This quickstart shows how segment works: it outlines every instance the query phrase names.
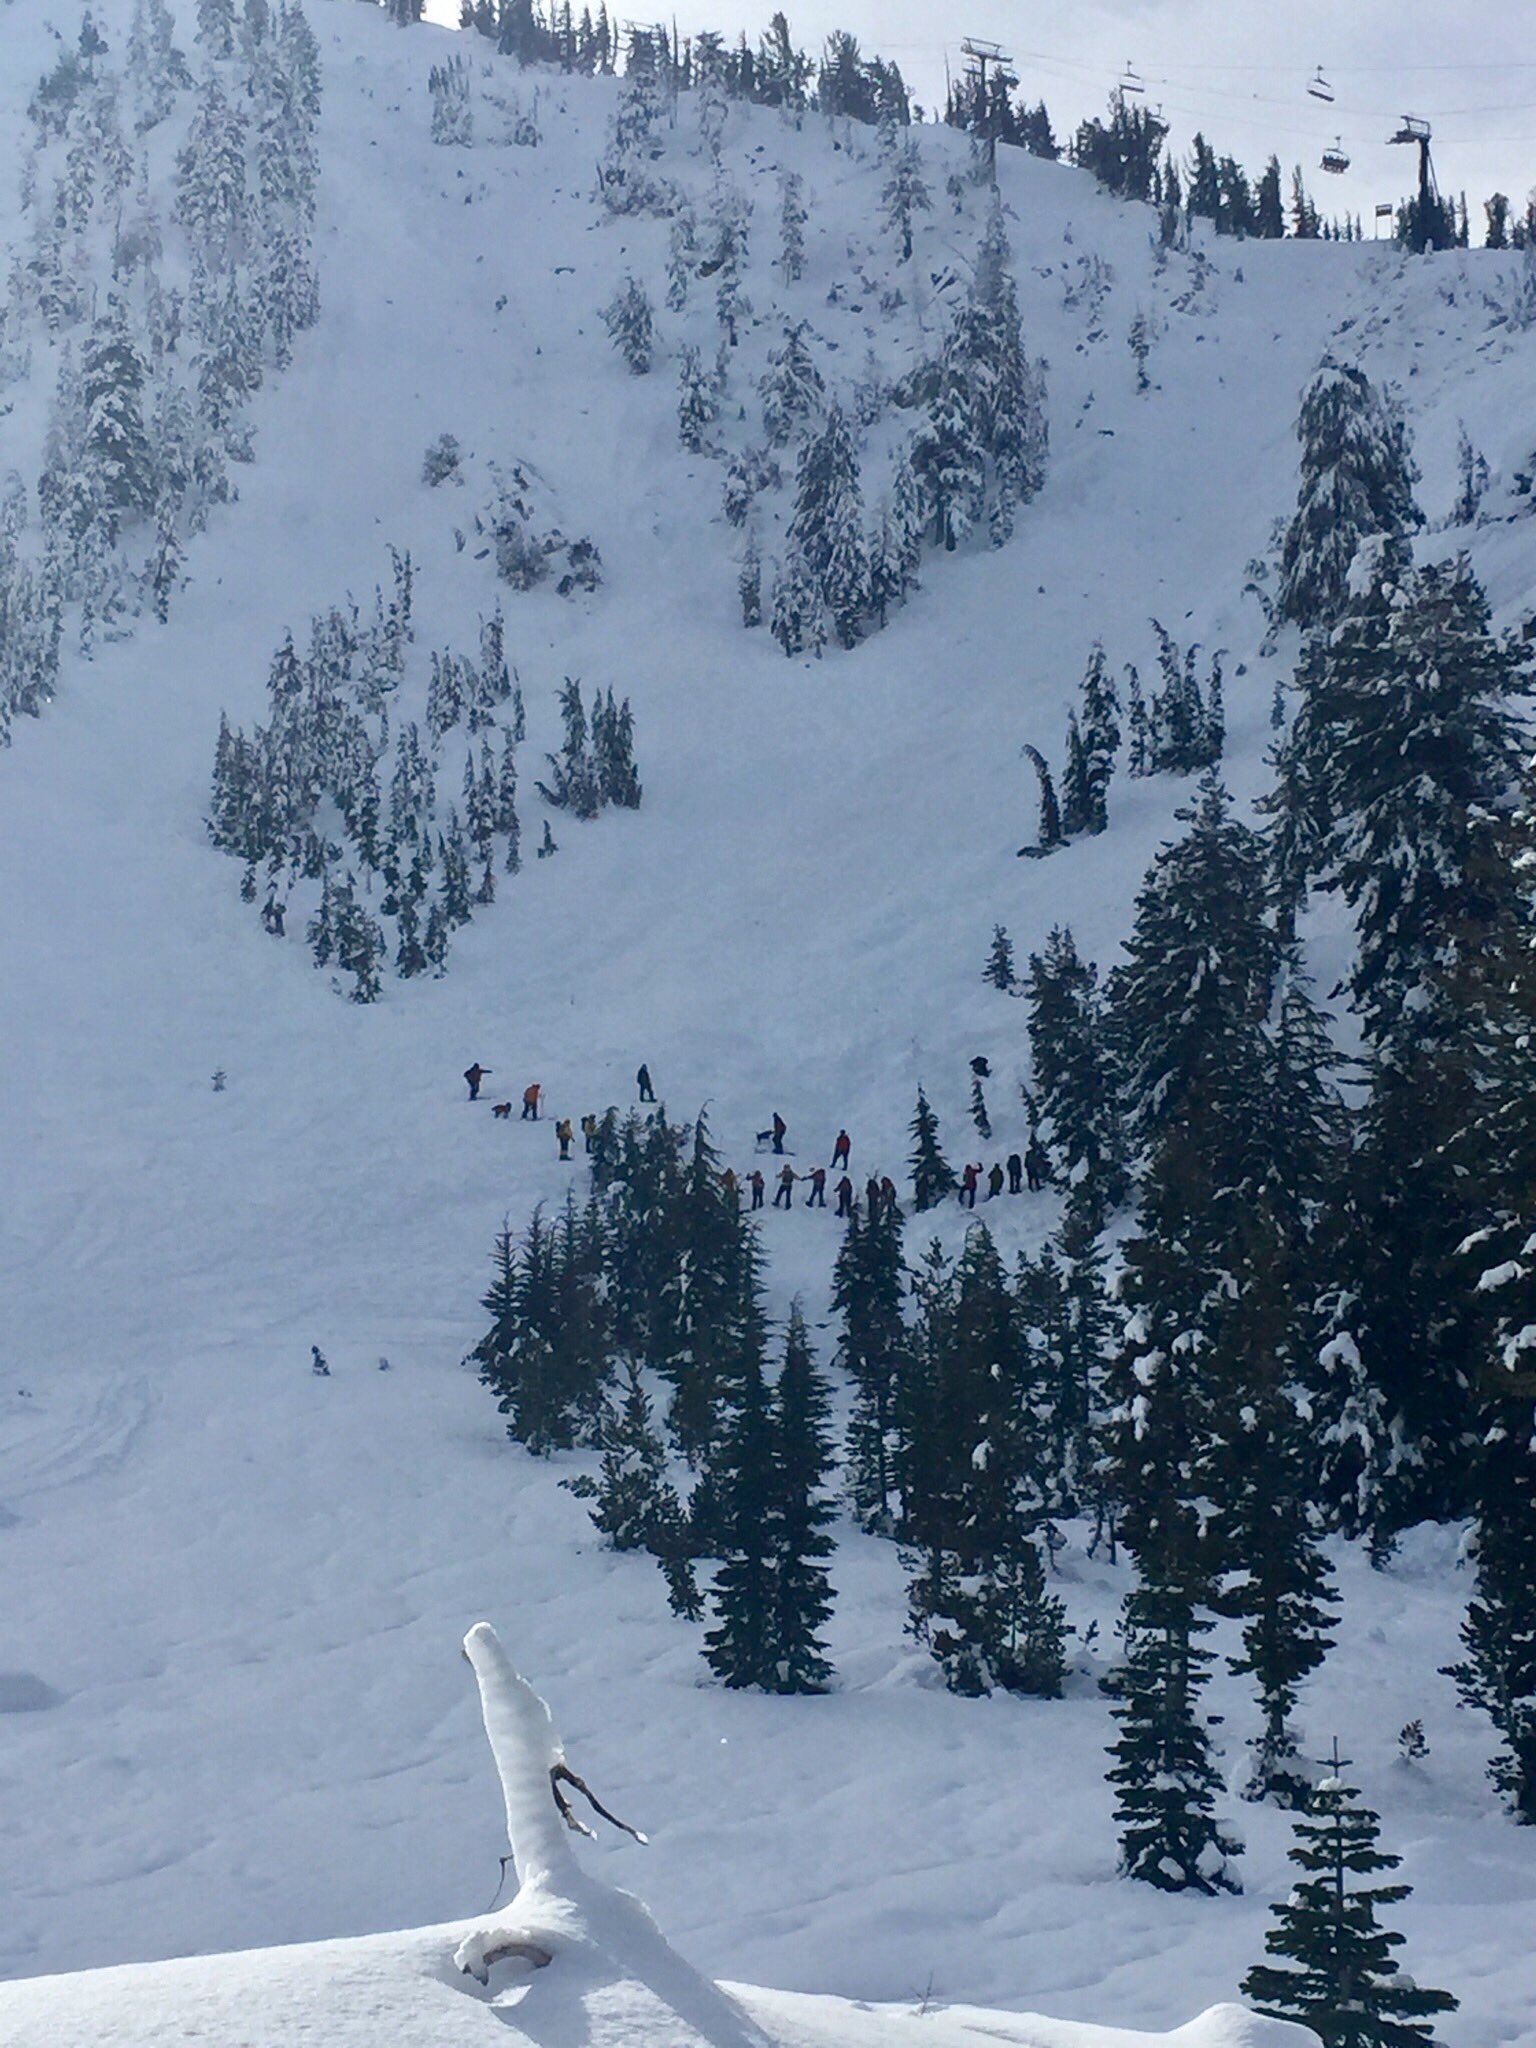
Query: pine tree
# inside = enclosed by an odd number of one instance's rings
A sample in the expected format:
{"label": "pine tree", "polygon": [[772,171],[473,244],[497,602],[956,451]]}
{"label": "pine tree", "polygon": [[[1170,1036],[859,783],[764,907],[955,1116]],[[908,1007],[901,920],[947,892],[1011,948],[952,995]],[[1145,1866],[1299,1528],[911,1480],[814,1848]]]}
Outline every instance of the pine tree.
{"label": "pine tree", "polygon": [[1004,993],[1013,993],[1016,983],[1012,945],[1006,930],[1000,923],[994,926],[992,943],[982,978],[990,986]]}
{"label": "pine tree", "polygon": [[677,1495],[667,1476],[665,1447],[655,1423],[639,1367],[632,1359],[625,1364],[621,1404],[605,1408],[600,1435],[600,1475],[567,1482],[572,1492],[595,1503],[589,1510],[593,1524],[615,1551],[645,1549],[659,1556],[674,1548],[682,1513]]}
{"label": "pine tree", "polygon": [[979,1136],[984,1140],[991,1140],[992,1129],[980,1077],[973,1079],[970,1102],[970,1114]]}
{"label": "pine tree", "polygon": [[706,368],[699,350],[693,344],[685,344],[681,353],[679,412],[679,438],[684,449],[694,453],[706,453],[708,429],[718,420],[720,391],[714,371]]}
{"label": "pine tree", "polygon": [[785,446],[798,427],[808,427],[823,417],[827,401],[826,386],[806,343],[806,322],[786,323],[780,344],[768,351],[767,368],[758,385],[763,412],[764,431],[770,447]]}
{"label": "pine tree", "polygon": [[1118,696],[1107,667],[1102,644],[1096,642],[1081,688],[1080,734],[1084,760],[1085,798],[1084,829],[1091,834],[1102,833],[1108,826],[1108,792],[1121,739]]}
{"label": "pine tree", "polygon": [[1116,1793],[1115,1816],[1121,1828],[1121,1871],[1164,1890],[1196,1890],[1210,1895],[1241,1890],[1229,1864],[1242,1846],[1223,1831],[1214,1814],[1214,1795],[1221,1781],[1210,1759],[1209,1740],[1197,1708],[1212,1657],[1196,1641],[1211,1625],[1198,1616],[1178,1572],[1145,1571],[1125,1605],[1126,1665],[1116,1674],[1114,1715],[1120,1726],[1108,1779]]}
{"label": "pine tree", "polygon": [[1056,1157],[1062,1162],[1074,1203],[1096,1218],[1096,1225],[1124,1201],[1128,1188],[1119,1076],[1112,1056],[1095,967],[1080,960],[1070,928],[1053,927],[1043,953],[1030,955],[1025,981],[1035,1095]]}
{"label": "pine tree", "polygon": [[1242,1992],[1263,2012],[1308,2026],[1327,2048],[1422,2048],[1433,2040],[1433,2015],[1455,2010],[1459,2001],[1444,1992],[1422,1989],[1397,1969],[1392,1955],[1404,1938],[1377,1925],[1376,1908],[1407,1898],[1410,1887],[1353,1882],[1397,1867],[1401,1859],[1378,1849],[1379,1816],[1359,1803],[1358,1789],[1342,1781],[1336,1744],[1331,1774],[1316,1785],[1307,1815],[1298,1820],[1290,1858],[1304,1874],[1276,1910],[1276,1921],[1266,1936],[1266,1952],[1286,1961],[1253,1966],[1243,1981]]}
{"label": "pine tree", "polygon": [[952,552],[977,523],[985,503],[986,453],[978,432],[973,394],[960,366],[946,360],[937,373],[934,394],[910,444],[909,457],[935,542]]}
{"label": "pine tree", "polygon": [[917,213],[931,211],[932,200],[922,169],[921,155],[916,142],[909,136],[903,136],[893,120],[881,125],[882,149],[888,171],[881,195],[886,227],[900,243],[900,261],[907,262],[912,258],[914,221]]}
{"label": "pine tree", "polygon": [[914,1147],[909,1163],[914,1186],[914,1208],[924,1212],[955,1192],[959,1182],[939,1146],[938,1123],[924,1092],[920,1087],[913,1121],[909,1127]]}
{"label": "pine tree", "polygon": [[833,1271],[832,1307],[842,1321],[836,1363],[855,1385],[847,1444],[848,1483],[854,1511],[862,1527],[874,1533],[890,1533],[895,1520],[898,1492],[897,1432],[901,1387],[911,1351],[903,1309],[906,1271],[903,1259],[901,1218],[888,1205],[864,1219],[856,1211],[839,1248]]}
{"label": "pine tree", "polygon": [[141,398],[146,379],[145,365],[128,330],[124,308],[114,300],[107,315],[95,324],[81,361],[80,400],[83,410],[81,458],[108,537],[114,539],[122,519],[152,511],[155,493],[154,465],[145,429]]}
{"label": "pine tree", "polygon": [[832,1457],[828,1432],[829,1396],[815,1364],[799,1303],[791,1308],[774,1402],[775,1474],[772,1532],[775,1541],[773,1635],[776,1692],[791,1694],[824,1692],[832,1676],[821,1633],[833,1607],[826,1563],[836,1546],[826,1532],[834,1513],[823,1492]]}
{"label": "pine tree", "polygon": [[738,590],[743,626],[749,630],[761,625],[763,617],[761,555],[755,527],[749,530],[738,576]]}
{"label": "pine tree", "polygon": [[902,1536],[909,1568],[910,1628],[940,1664],[950,1690],[973,1696],[998,1688],[1054,1698],[1061,1690],[1064,1627],[1061,1605],[1048,1593],[1034,1536],[1050,1513],[1050,1484],[1044,1468],[1043,1390],[1032,1379],[1033,1355],[1025,1344],[1017,1308],[990,1233],[975,1224],[952,1276],[944,1274],[930,1254],[908,1411]]}
{"label": "pine tree", "polygon": [[774,1527],[776,1436],[772,1403],[759,1354],[748,1359],[712,1477],[721,1507],[723,1559],[712,1594],[717,1623],[705,1633],[704,1655],[712,1671],[730,1688],[775,1691],[778,1674],[776,1539]]}
{"label": "pine tree", "polygon": [[847,649],[858,643],[868,602],[868,568],[863,535],[863,504],[856,458],[841,408],[834,403],[828,410],[823,428],[804,443],[798,467],[796,501],[786,537],[792,554],[802,560],[820,592],[826,613],[840,644]]}
{"label": "pine tree", "polygon": [[1351,563],[1360,542],[1371,536],[1400,537],[1423,523],[1412,493],[1417,478],[1401,414],[1389,398],[1377,392],[1360,369],[1326,358],[1303,392],[1297,432],[1302,447],[1299,504],[1282,543],[1276,614],[1310,628],[1331,623],[1345,607]]}
{"label": "pine tree", "polygon": [[1036,846],[1020,850],[1031,855],[1043,857],[1057,849],[1064,843],[1064,824],[1053,781],[1043,755],[1032,745],[1026,744],[1021,751],[1035,769],[1039,790],[1039,825]]}
{"label": "pine tree", "polygon": [[798,173],[783,171],[780,183],[780,271],[784,284],[791,285],[798,282],[803,274],[805,261],[804,231],[808,218],[804,197],[803,179]]}
{"label": "pine tree", "polygon": [[646,374],[650,370],[655,344],[654,321],[649,297],[631,274],[627,275],[603,311],[602,317],[609,334],[631,374],[637,376]]}

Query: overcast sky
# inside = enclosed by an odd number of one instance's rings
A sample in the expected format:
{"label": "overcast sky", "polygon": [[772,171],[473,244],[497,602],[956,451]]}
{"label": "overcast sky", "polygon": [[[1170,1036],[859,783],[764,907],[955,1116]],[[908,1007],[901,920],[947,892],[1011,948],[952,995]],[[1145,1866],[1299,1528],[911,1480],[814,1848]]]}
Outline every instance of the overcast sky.
{"label": "overcast sky", "polygon": [[[1436,169],[1443,192],[1468,194],[1475,240],[1481,240],[1483,198],[1500,189],[1520,208],[1536,180],[1536,0],[1284,0],[1261,6],[1250,0],[1027,0],[808,0],[787,7],[796,42],[815,52],[832,28],[848,29],[868,51],[896,59],[917,98],[929,107],[943,100],[946,61],[960,69],[962,36],[990,38],[1010,53],[1026,96],[1045,99],[1060,140],[1086,115],[1101,112],[1116,78],[1129,63],[1145,82],[1148,104],[1163,106],[1181,159],[1195,130],[1256,173],[1273,150],[1287,169],[1298,162],[1323,212],[1359,211],[1369,233],[1373,205],[1405,194],[1416,176],[1415,152],[1386,143],[1406,112],[1431,120]],[[756,36],[773,10],[771,0],[677,0],[663,10],[686,34],[705,27]],[[1320,173],[1319,154],[1337,135],[1351,158],[1350,172],[1338,179]],[[1335,93],[1332,106],[1309,96],[1308,83],[1320,66]],[[609,1],[615,19],[627,18],[626,0]],[[652,18],[643,0],[634,0],[634,19]]]}

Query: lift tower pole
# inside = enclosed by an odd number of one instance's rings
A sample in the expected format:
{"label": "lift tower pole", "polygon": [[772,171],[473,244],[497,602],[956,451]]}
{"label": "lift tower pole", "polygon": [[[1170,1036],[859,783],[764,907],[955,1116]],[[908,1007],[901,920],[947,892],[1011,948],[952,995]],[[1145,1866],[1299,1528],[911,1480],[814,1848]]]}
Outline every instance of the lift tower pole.
{"label": "lift tower pole", "polygon": [[987,95],[987,65],[994,64],[1001,69],[1012,61],[996,43],[968,37],[962,41],[961,50],[967,61],[967,77],[976,80],[981,135],[984,141],[989,177],[996,184],[996,141],[990,104]]}
{"label": "lift tower pole", "polygon": [[1415,253],[1442,246],[1443,214],[1430,154],[1431,128],[1428,120],[1404,114],[1399,130],[1388,140],[1391,144],[1415,145],[1419,153],[1419,185],[1416,225],[1409,244]]}

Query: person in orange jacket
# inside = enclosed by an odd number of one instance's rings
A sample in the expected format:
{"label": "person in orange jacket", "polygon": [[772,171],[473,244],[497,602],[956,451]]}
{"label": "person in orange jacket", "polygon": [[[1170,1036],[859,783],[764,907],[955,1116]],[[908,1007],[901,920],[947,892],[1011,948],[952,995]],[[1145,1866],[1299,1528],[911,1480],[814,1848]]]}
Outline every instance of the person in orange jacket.
{"label": "person in orange jacket", "polygon": [[542,1092],[541,1084],[533,1083],[524,1090],[522,1101],[522,1120],[538,1120],[538,1104]]}
{"label": "person in orange jacket", "polygon": [[836,1139],[830,1166],[834,1170],[840,1167],[846,1172],[849,1165],[849,1158],[851,1147],[851,1139],[845,1129],[840,1129]]}

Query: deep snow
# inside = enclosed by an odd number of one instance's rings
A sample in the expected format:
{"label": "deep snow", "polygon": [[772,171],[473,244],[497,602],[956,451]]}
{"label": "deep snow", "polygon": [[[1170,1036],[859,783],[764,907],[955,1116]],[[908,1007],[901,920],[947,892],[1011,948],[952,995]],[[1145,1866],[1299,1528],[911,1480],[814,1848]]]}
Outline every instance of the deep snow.
{"label": "deep snow", "polygon": [[[648,1563],[603,1553],[560,1474],[505,1444],[492,1403],[458,1362],[479,1331],[492,1232],[567,1186],[549,1128],[496,1124],[457,1078],[478,1057],[509,1094],[538,1078],[556,1115],[627,1101],[642,1056],[674,1115],[708,1114],[732,1160],[779,1106],[804,1162],[846,1123],[856,1176],[898,1168],[919,1080],[961,1155],[971,1053],[991,1056],[998,1154],[1021,1132],[1022,1010],[979,981],[992,924],[1006,922],[1022,957],[1062,917],[1103,964],[1187,784],[1117,781],[1108,836],[1041,864],[1013,858],[1034,825],[1024,740],[1059,758],[1066,706],[1094,639],[1146,666],[1153,612],[1181,639],[1228,647],[1229,780],[1244,799],[1262,789],[1274,675],[1243,574],[1293,495],[1295,393],[1331,338],[1404,388],[1433,519],[1451,503],[1458,421],[1504,470],[1529,452],[1536,335],[1500,324],[1516,259],[1457,254],[1410,265],[1385,248],[1213,244],[1155,277],[1147,214],[1114,205],[1071,170],[1005,156],[1002,176],[1029,340],[1048,360],[1053,469],[1009,549],[929,563],[915,603],[856,653],[796,664],[735,624],[735,536],[719,516],[719,466],[676,448],[675,346],[709,318],[660,316],[667,353],[648,380],[626,377],[596,314],[627,267],[660,284],[666,225],[602,219],[590,196],[612,83],[541,80],[539,148],[429,146],[426,71],[452,43],[342,0],[312,0],[324,63],[319,325],[255,402],[257,459],[203,540],[171,622],[67,667],[61,699],[0,758],[0,1150],[2,1710],[7,1891],[0,1968],[13,1975],[442,1921],[489,1897],[497,1866],[455,1641],[482,1610],[506,1625],[616,1807],[654,1838],[600,1851],[709,1973],[873,2000],[964,1999],[1160,2029],[1233,1994],[1286,1880],[1284,1816],[1241,1807],[1243,1898],[1171,1899],[1119,1882],[1102,1763],[1118,1574],[1072,1547],[1062,1565],[1071,1620],[1100,1633],[1067,1702],[953,1701],[902,1633],[901,1574],[890,1547],[849,1533],[836,1560],[835,1695],[786,1703],[715,1690]],[[422,449],[448,429],[483,463],[520,456],[547,475],[566,529],[595,534],[608,574],[595,599],[506,595],[509,646],[530,704],[531,756],[554,742],[553,691],[566,673],[633,699],[644,808],[574,826],[459,937],[446,981],[387,985],[373,1009],[339,1001],[298,943],[267,939],[201,828],[217,716],[260,717],[268,658],[285,628],[385,577],[389,542],[417,558],[417,649],[471,645],[498,592],[489,565],[453,545],[474,493],[420,484]],[[1414,1973],[1461,1996],[1448,2043],[1536,2041],[1528,1944],[1536,1844],[1502,1819],[1481,1773],[1490,1738],[1443,1678],[1466,1588],[1453,1532],[1427,1533],[1382,1575],[1345,1556],[1342,1642],[1303,1701],[1310,1740],[1341,1739],[1416,1892],[1400,1916]],[[918,307],[826,306],[853,239],[880,254],[872,137],[732,109],[726,157],[758,204],[751,295],[769,314],[777,163],[802,168],[812,199],[810,274],[791,300],[851,380],[871,342],[894,368],[939,324],[931,277],[964,266],[980,228],[942,195],[962,140],[923,131],[936,208],[920,228]],[[800,1290],[819,1319],[836,1226],[800,1210],[768,1221],[775,1309]],[[1471,546],[1503,622],[1532,605],[1530,520],[1422,543]],[[0,73],[8,231],[21,107],[49,53],[39,20],[19,16]],[[1234,1778],[1255,1716],[1241,1684],[1213,1687]],[[1049,1203],[994,1204],[1008,1246],[1044,1235]],[[1161,321],[1143,396],[1125,338],[1138,307]],[[6,427],[36,447],[48,349]],[[1089,255],[1113,268],[1101,308],[1063,301]],[[476,47],[481,86],[531,99],[532,83]],[[1420,1717],[1428,1761],[1399,1763],[1396,1730]],[[702,186],[685,104],[675,167]],[[1325,990],[1338,949],[1325,925],[1317,957]],[[120,41],[127,0],[96,9]]]}

